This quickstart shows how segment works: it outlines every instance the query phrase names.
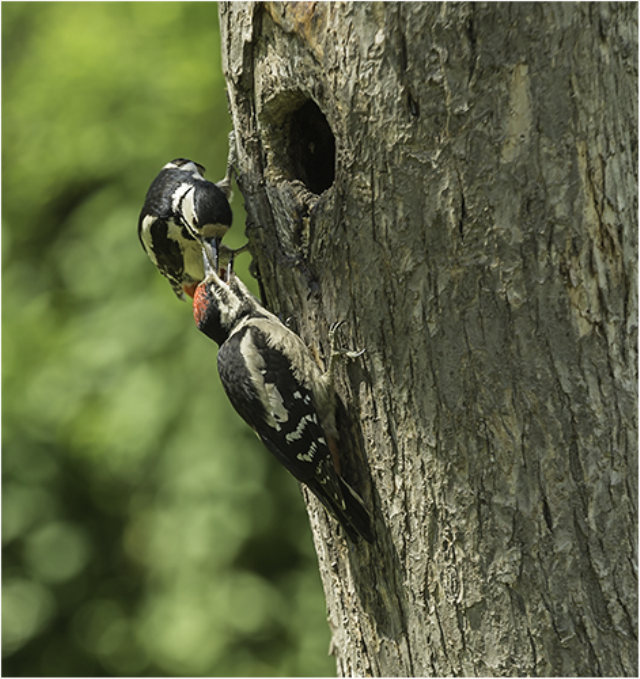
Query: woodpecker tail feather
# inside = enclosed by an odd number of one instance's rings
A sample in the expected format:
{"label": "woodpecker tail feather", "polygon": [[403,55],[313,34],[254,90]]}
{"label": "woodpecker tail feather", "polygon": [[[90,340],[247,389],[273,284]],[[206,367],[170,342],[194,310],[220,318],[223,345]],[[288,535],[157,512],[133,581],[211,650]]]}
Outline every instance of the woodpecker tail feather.
{"label": "woodpecker tail feather", "polygon": [[332,496],[324,492],[315,480],[305,482],[322,503],[338,521],[353,542],[357,542],[359,536],[369,543],[373,543],[375,539],[371,524],[371,517],[361,498],[342,478],[338,477],[345,507],[339,506]]}
{"label": "woodpecker tail feather", "polygon": [[357,493],[341,478],[341,484],[346,507],[344,514],[350,524],[361,537],[369,543],[373,543],[375,538],[371,523],[371,517],[363,501]]}

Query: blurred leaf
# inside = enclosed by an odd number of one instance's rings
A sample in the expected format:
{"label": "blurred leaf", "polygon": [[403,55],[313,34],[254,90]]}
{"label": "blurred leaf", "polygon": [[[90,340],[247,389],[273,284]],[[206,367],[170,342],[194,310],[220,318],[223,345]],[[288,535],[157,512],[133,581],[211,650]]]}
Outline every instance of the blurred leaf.
{"label": "blurred leaf", "polygon": [[[22,3],[2,3],[3,126],[2,131],[3,259],[3,671],[11,676],[258,675],[313,675],[333,673],[324,603],[304,505],[295,482],[282,470],[233,411],[219,385],[215,346],[195,330],[189,305],[180,303],[143,253],[136,234],[138,214],[151,180],[169,159],[188,156],[205,165],[214,181],[225,174],[229,125],[221,67],[216,5],[209,3]],[[242,197],[237,190],[229,246],[243,244]],[[245,255],[236,268],[253,289]]]}
{"label": "blurred leaf", "polygon": [[53,598],[47,588],[36,582],[15,578],[11,578],[3,582],[2,595],[2,620],[3,642],[3,654],[10,653],[20,647],[44,626],[54,610]]}

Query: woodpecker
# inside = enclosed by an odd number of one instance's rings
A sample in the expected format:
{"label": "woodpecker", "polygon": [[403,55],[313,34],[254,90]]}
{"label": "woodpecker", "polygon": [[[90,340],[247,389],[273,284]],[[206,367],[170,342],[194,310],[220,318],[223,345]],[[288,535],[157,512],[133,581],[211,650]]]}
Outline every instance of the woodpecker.
{"label": "woodpecker", "polygon": [[216,185],[204,178],[205,167],[195,162],[184,158],[175,159],[164,166],[149,188],[138,222],[138,235],[141,243],[151,260],[168,280],[177,296],[184,300],[184,292],[192,297],[195,289],[204,277],[202,253],[203,241],[210,243],[217,270],[221,239],[232,224],[232,214],[229,202],[231,191],[231,175],[235,161],[235,141],[231,132],[230,139],[230,149],[225,178]]}
{"label": "woodpecker", "polygon": [[372,543],[374,539],[370,516],[362,500],[341,476],[337,447],[338,434],[335,421],[336,395],[333,383],[334,366],[339,357],[355,358],[364,353],[335,349],[335,336],[339,323],[332,327],[330,337],[332,350],[327,371],[323,373],[302,340],[256,300],[233,271],[230,263],[223,281],[211,264],[210,256],[204,255],[206,277],[195,291],[193,305],[195,322],[199,330],[219,344],[217,364],[222,385],[233,407],[281,464],[299,481],[306,485],[342,526],[352,541],[356,541],[358,535]]}

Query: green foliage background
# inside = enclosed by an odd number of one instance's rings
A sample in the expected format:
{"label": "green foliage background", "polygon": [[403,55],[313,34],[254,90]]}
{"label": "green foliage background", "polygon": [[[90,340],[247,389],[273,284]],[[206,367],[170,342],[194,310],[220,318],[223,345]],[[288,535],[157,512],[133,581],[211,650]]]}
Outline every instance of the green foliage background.
{"label": "green foliage background", "polygon": [[[188,156],[207,166],[209,179],[224,175],[229,123],[220,59],[217,7],[211,3],[22,3],[2,3],[2,125],[3,591],[3,672],[4,676],[223,675],[320,675],[334,673],[322,593],[309,528],[297,484],[276,464],[231,409],[220,388],[215,366],[216,346],[195,330],[189,305],[180,303],[143,253],[136,236],[137,217],[149,184],[164,163],[175,157]],[[243,211],[236,189],[235,222],[227,244],[234,247],[243,243]]]}

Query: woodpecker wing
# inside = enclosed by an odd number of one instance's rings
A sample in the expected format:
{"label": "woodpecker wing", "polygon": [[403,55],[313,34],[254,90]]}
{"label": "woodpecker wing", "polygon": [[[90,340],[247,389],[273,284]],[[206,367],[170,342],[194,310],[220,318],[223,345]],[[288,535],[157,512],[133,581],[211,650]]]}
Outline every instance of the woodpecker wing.
{"label": "woodpecker wing", "polygon": [[290,360],[283,352],[269,343],[265,334],[260,328],[247,324],[232,334],[222,345],[218,354],[218,368],[223,387],[236,411],[256,432],[267,448],[294,477],[307,485],[323,504],[341,523],[353,540],[358,532],[368,541],[372,541],[368,514],[357,494],[343,481],[334,469],[329,448],[316,409],[312,392],[297,380]]}
{"label": "woodpecker wing", "polygon": [[174,224],[160,218],[141,215],[138,232],[140,240],[151,261],[169,281],[174,291],[178,297],[183,298],[182,282],[185,277],[184,262],[184,245],[182,241],[171,236],[176,228]]}
{"label": "woodpecker wing", "polygon": [[[204,276],[201,263],[200,246],[187,227],[177,218],[171,199],[182,184],[187,184],[190,174],[178,169],[164,169],[154,180],[149,189],[138,222],[138,237],[149,257],[159,270],[169,281],[175,293],[180,298],[184,298],[182,283],[200,279]],[[187,254],[192,250],[194,254],[188,257],[190,266],[192,259],[196,265],[193,275],[187,273]]]}
{"label": "woodpecker wing", "polygon": [[218,368],[223,386],[233,406],[247,423],[251,426],[283,465],[300,481],[307,482],[316,475],[319,466],[326,458],[330,463],[330,454],[316,410],[312,393],[295,379],[292,366],[288,358],[278,349],[270,346],[264,333],[253,325],[246,325],[231,335],[221,347],[218,356]]}

